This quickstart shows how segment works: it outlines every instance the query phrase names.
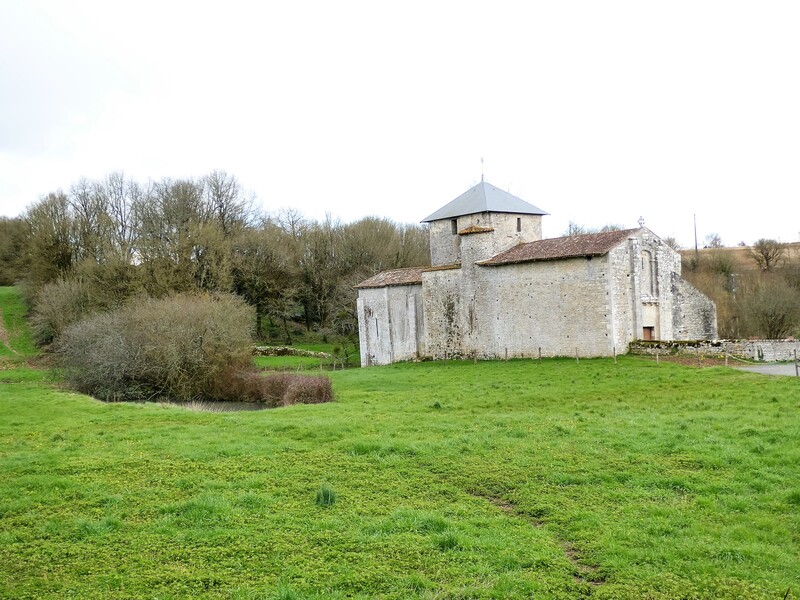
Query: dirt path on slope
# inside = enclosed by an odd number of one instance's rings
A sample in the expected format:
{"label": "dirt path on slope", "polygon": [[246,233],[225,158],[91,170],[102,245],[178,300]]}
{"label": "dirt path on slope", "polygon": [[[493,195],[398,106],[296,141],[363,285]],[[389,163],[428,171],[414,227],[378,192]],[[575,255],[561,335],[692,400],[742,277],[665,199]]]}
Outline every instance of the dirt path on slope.
{"label": "dirt path on slope", "polygon": [[0,307],[0,342],[8,348],[14,355],[19,353],[11,346],[9,336],[4,324],[3,313],[2,309]]}

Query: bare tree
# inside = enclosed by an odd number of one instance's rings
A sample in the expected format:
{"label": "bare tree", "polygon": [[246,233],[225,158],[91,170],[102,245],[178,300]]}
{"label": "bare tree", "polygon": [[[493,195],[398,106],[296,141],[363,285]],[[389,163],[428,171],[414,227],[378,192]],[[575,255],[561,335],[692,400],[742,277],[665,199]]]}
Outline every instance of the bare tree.
{"label": "bare tree", "polygon": [[620,231],[624,229],[624,227],[618,224],[609,223],[599,227],[589,227],[570,221],[567,230],[563,235],[566,236],[575,236],[596,233],[615,231]]}
{"label": "bare tree", "polygon": [[771,271],[784,260],[786,249],[785,245],[773,239],[761,238],[754,243],[749,252],[751,257],[763,271]]}
{"label": "bare tree", "polygon": [[710,233],[705,238],[705,248],[720,248],[724,247],[721,237],[716,233]]}
{"label": "bare tree", "polygon": [[204,195],[211,216],[220,228],[225,238],[229,238],[255,222],[258,216],[252,196],[246,196],[235,177],[223,171],[214,171],[203,178]]}
{"label": "bare tree", "polygon": [[786,279],[775,274],[766,272],[744,281],[736,296],[744,324],[744,334],[757,336],[769,339],[781,339],[795,333],[800,324],[800,293],[789,284]]}

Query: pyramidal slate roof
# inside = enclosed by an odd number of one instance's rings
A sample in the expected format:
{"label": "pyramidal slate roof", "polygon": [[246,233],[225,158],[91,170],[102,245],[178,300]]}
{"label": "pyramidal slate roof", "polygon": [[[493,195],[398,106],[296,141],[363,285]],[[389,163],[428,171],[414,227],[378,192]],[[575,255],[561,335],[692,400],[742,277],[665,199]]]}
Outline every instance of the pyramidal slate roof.
{"label": "pyramidal slate roof", "polygon": [[546,239],[520,244],[500,253],[489,259],[477,263],[486,266],[495,266],[525,262],[563,259],[567,258],[597,256],[604,255],[640,229],[627,229],[622,230]]}
{"label": "pyramidal slate roof", "polygon": [[428,222],[472,214],[486,212],[515,213],[520,214],[547,215],[548,213],[529,203],[484,181],[482,181],[452,201],[422,220],[422,222]]}

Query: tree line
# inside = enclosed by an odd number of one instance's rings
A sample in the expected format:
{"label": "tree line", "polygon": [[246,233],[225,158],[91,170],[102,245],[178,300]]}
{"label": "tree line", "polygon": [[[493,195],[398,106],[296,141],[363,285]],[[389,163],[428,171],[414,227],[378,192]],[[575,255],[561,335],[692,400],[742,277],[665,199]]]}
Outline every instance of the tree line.
{"label": "tree line", "polygon": [[352,223],[342,223],[328,215],[323,221],[310,220],[291,208],[267,215],[259,209],[253,196],[244,191],[234,176],[218,170],[202,177],[138,182],[115,172],[100,180],[81,179],[66,191],[53,191],[31,205],[19,218],[0,220],[0,284],[20,283],[33,314],[34,331],[40,343],[49,343],[66,327],[93,312],[114,309],[137,297],[160,298],[181,292],[223,292],[237,294],[255,309],[254,334],[261,339],[278,338],[289,343],[298,329],[351,338],[357,334],[354,284],[383,269],[429,264],[428,232],[424,226],[398,224],[383,218],[367,217]]}

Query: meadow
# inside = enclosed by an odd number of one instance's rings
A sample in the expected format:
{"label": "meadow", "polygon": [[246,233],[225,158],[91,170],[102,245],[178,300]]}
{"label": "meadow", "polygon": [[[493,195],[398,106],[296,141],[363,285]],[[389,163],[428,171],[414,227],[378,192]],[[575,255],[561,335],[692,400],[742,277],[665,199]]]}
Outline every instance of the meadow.
{"label": "meadow", "polygon": [[779,598],[800,596],[800,381],[714,367],[698,369],[636,357],[576,361],[572,359],[419,363],[331,372],[337,402],[248,412],[208,413],[160,404],[105,404],[62,388],[54,374],[19,363],[18,356],[32,353],[17,328],[21,351],[4,353],[0,387],[0,597],[159,598]]}

